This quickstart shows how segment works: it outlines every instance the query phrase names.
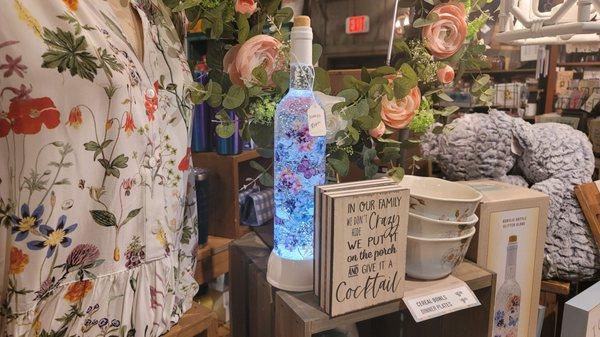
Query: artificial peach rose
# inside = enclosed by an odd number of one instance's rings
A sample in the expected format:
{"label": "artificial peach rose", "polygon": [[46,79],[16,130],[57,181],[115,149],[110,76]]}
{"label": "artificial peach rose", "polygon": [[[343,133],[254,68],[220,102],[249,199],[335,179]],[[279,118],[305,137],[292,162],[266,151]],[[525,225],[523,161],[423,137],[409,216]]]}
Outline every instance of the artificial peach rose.
{"label": "artificial peach rose", "polygon": [[235,11],[242,14],[251,15],[257,10],[257,2],[254,0],[236,0],[235,7]]}
{"label": "artificial peach rose", "polygon": [[237,55],[242,45],[236,45],[229,49],[226,53],[223,60],[223,66],[224,72],[228,74],[231,81],[235,84],[242,85],[243,83],[240,77],[240,74],[236,66],[236,62]]}
{"label": "artificial peach rose", "polygon": [[400,129],[406,127],[412,120],[415,115],[416,110],[419,108],[421,100],[421,94],[418,87],[412,88],[407,96],[401,99],[388,100],[387,96],[383,96],[381,104],[381,117],[383,122],[388,126],[395,129]]}
{"label": "artificial peach rose", "polygon": [[257,35],[248,40],[240,46],[235,46],[227,52],[224,58],[224,71],[229,74],[231,81],[236,84],[250,86],[256,82],[251,72],[257,67],[262,66],[266,70],[268,81],[267,85],[272,87],[273,83],[271,77],[274,72],[283,68],[283,63],[280,57],[279,50],[281,46],[281,42],[271,36],[265,35]]}
{"label": "artificial peach rose", "polygon": [[386,129],[386,127],[382,120],[378,126],[370,130],[369,131],[370,136],[377,139],[381,137],[385,133]]}
{"label": "artificial peach rose", "polygon": [[91,280],[84,280],[82,281],[78,281],[70,284],[64,297],[67,300],[72,303],[77,302],[87,295],[93,288],[93,284]]}
{"label": "artificial peach rose", "polygon": [[437,72],[437,77],[439,81],[443,84],[447,84],[451,83],[454,79],[455,75],[454,69],[450,66],[449,65],[445,65],[444,67],[438,69]]}
{"label": "artificial peach rose", "polygon": [[455,54],[461,47],[466,37],[467,33],[466,11],[463,3],[443,3],[436,6],[431,12],[437,14],[439,18],[436,22],[426,26],[422,29],[422,37],[427,48],[433,56],[443,60]]}

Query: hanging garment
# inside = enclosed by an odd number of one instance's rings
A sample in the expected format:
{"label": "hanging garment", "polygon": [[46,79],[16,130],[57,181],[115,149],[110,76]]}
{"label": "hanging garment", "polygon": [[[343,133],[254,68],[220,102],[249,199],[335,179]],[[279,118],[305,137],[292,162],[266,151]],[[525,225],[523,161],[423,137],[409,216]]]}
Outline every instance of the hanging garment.
{"label": "hanging garment", "polygon": [[167,331],[191,305],[197,286],[193,278],[196,215],[191,181],[189,142],[190,105],[186,98],[186,84],[191,82],[191,75],[179,41],[168,15],[156,0],[132,0],[131,4],[140,16],[144,34],[142,60],[136,56],[108,2],[96,0],[0,0],[0,188],[0,275],[2,332],[9,336],[157,336]]}

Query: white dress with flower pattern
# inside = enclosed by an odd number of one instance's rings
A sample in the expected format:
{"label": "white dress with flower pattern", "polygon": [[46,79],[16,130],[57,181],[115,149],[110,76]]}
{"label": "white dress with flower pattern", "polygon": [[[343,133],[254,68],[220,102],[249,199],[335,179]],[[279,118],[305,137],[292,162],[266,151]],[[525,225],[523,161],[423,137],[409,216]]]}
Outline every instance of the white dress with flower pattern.
{"label": "white dress with flower pattern", "polygon": [[190,110],[184,86],[192,79],[182,48],[169,17],[157,0],[131,0],[144,26],[144,60],[137,58],[122,31],[109,3],[101,0],[0,0],[0,168],[0,336],[157,336],[167,331],[190,306],[198,285],[193,280],[194,248],[196,242],[195,211],[188,150]]}

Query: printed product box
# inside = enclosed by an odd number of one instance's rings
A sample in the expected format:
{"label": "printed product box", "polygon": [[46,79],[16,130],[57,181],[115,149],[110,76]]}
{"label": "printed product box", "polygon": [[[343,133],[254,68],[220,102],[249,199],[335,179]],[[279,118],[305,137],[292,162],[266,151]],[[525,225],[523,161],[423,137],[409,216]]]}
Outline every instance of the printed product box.
{"label": "printed product box", "polygon": [[542,193],[526,188],[489,180],[462,182],[481,192],[484,196],[477,211],[479,218],[476,233],[466,257],[481,266],[497,273],[496,294],[492,322],[492,337],[522,337],[535,336],[537,323],[539,298],[549,202],[549,197]]}
{"label": "printed product box", "polygon": [[562,336],[577,337],[593,337],[600,336],[600,281],[565,303],[562,325]]}

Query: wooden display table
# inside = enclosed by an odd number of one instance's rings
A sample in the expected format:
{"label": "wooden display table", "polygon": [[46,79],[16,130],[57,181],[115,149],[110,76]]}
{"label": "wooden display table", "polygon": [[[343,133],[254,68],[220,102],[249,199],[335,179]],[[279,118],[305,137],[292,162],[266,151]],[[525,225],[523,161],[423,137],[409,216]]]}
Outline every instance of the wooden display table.
{"label": "wooden display table", "polygon": [[[378,336],[434,336],[487,337],[491,329],[493,301],[496,275],[469,262],[462,263],[452,275],[466,282],[475,293],[482,305],[419,323],[415,323],[401,300],[337,317],[331,318],[320,309],[317,297],[311,292],[294,293],[275,289],[266,280],[266,271],[270,248],[254,233],[249,233],[231,245],[231,323],[233,337],[307,337],[345,324],[358,323],[361,337]],[[408,281],[406,285],[407,289],[431,285],[432,282]]]}

